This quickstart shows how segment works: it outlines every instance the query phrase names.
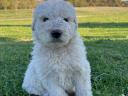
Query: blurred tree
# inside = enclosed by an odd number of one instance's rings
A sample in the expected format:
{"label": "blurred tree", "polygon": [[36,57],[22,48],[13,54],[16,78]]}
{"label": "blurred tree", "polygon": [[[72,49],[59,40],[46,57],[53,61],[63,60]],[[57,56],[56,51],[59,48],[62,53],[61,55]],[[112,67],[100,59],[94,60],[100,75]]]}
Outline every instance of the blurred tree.
{"label": "blurred tree", "polygon": [[0,8],[2,9],[6,9],[4,10],[8,9],[9,6],[11,2],[9,1],[11,0],[0,0]]}
{"label": "blurred tree", "polygon": [[95,0],[87,0],[87,3],[88,1],[89,6],[95,6]]}
{"label": "blurred tree", "polygon": [[[0,9],[29,9],[34,8],[36,4],[41,2],[45,0],[0,0]],[[128,4],[122,2],[122,0],[67,0],[71,2],[72,2],[74,6],[79,6],[77,7],[85,6],[83,7],[88,6],[128,6]]]}

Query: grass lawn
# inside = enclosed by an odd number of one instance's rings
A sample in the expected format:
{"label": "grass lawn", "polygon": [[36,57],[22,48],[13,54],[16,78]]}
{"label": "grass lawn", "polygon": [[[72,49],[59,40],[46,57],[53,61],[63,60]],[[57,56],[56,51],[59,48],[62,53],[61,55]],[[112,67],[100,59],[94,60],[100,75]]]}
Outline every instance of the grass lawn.
{"label": "grass lawn", "polygon": [[[77,8],[77,14],[79,23],[79,27],[78,30],[83,38],[87,47],[88,54],[88,58],[90,62],[92,70],[92,82],[93,92],[94,96],[128,96],[128,8],[116,7],[111,8],[105,7],[91,7],[87,8]],[[7,11],[0,10],[0,96],[28,96],[27,93],[22,90],[21,86],[24,75],[24,73],[26,69],[30,59],[29,55],[32,49],[31,26],[30,28],[31,22],[31,14],[32,10],[5,10]]]}

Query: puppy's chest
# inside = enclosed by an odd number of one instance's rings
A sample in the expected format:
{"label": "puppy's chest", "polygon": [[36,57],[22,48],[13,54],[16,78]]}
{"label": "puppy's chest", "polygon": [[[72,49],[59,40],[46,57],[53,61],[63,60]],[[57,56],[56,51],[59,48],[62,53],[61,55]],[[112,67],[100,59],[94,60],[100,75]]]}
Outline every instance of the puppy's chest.
{"label": "puppy's chest", "polygon": [[59,84],[57,85],[59,85],[65,89],[66,90],[72,90],[73,88],[73,73],[76,71],[72,68],[74,67],[69,63],[71,62],[67,62],[67,64],[65,63],[61,64],[63,63],[59,64],[58,62],[57,66],[55,63],[55,66],[52,67],[52,71],[53,69],[52,73],[49,74],[49,77],[50,75],[52,79],[55,79],[53,80]]}
{"label": "puppy's chest", "polygon": [[43,59],[41,59],[43,63],[43,66],[45,66],[45,69],[48,70],[52,70],[54,72],[71,72],[71,73],[77,70],[77,71],[81,69],[80,63],[81,59],[80,61],[81,58],[79,58],[79,54],[76,54],[79,52],[74,52],[74,51],[68,48],[64,48],[57,50],[58,49],[54,50],[49,50],[43,51]]}
{"label": "puppy's chest", "polygon": [[70,57],[70,55],[62,53],[63,54],[54,54],[48,57],[50,58],[47,60],[48,65],[50,68],[51,69],[56,72],[62,73],[61,72],[66,74],[68,72],[72,73],[74,70],[75,72],[74,67],[76,67],[76,65],[78,65],[73,63],[74,59],[73,61],[72,57]]}
{"label": "puppy's chest", "polygon": [[58,72],[52,76],[56,77],[54,79],[58,84],[59,85],[65,89],[66,90],[72,90],[73,86],[73,75],[72,71],[68,70],[64,72],[60,71],[62,72]]}
{"label": "puppy's chest", "polygon": [[74,71],[75,73],[75,67],[74,69],[75,65],[74,67],[75,64],[71,64],[73,63],[71,57],[69,57],[69,55],[62,54],[60,55],[55,55],[57,54],[50,56],[48,60],[47,58],[47,62],[46,67],[47,65],[46,71],[50,73],[48,73],[48,78],[50,78],[54,81],[58,83],[58,85],[62,86],[63,88],[69,90],[67,89],[72,89],[73,85],[73,78],[72,80],[73,76]]}

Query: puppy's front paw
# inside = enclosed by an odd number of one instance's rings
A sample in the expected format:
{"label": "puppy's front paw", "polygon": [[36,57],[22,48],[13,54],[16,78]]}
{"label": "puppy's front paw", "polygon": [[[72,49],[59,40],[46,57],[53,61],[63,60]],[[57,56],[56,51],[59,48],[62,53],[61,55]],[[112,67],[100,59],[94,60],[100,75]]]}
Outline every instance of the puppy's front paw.
{"label": "puppy's front paw", "polygon": [[73,93],[68,93],[68,96],[75,96],[75,92],[71,92]]}
{"label": "puppy's front paw", "polygon": [[30,96],[38,96],[40,95],[30,94]]}

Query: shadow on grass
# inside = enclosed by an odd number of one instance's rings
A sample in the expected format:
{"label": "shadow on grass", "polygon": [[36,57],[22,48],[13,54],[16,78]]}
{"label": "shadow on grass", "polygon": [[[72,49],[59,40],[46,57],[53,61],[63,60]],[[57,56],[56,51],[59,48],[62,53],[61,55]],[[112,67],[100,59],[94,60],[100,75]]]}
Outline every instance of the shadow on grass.
{"label": "shadow on grass", "polygon": [[89,40],[117,40],[115,39],[119,40],[120,38],[120,40],[123,39],[121,40],[127,39],[127,36],[83,36],[83,38],[85,38]]}
{"label": "shadow on grass", "polygon": [[[84,22],[86,23],[79,23],[79,28],[128,28],[128,22],[122,22],[116,23],[112,22],[108,23],[102,22],[86,22],[88,23]],[[29,25],[17,25],[5,24],[7,25],[1,24],[0,27],[31,27],[31,25],[27,24]]]}
{"label": "shadow on grass", "polygon": [[4,37],[0,37],[0,42],[13,42],[17,40],[13,38]]}
{"label": "shadow on grass", "polygon": [[88,23],[84,22],[86,23],[79,23],[79,28],[128,28],[128,22],[122,22],[116,23],[112,22],[108,23],[103,22],[99,23],[101,22],[86,22]]}
{"label": "shadow on grass", "polygon": [[16,44],[25,43],[30,43],[31,45],[32,41],[18,41],[18,40],[14,38],[4,37],[0,37],[0,44],[10,44],[8,43],[13,44],[18,43]]}
{"label": "shadow on grass", "polygon": [[7,25],[1,24],[0,27],[31,27],[31,25],[17,25],[5,24]]}

